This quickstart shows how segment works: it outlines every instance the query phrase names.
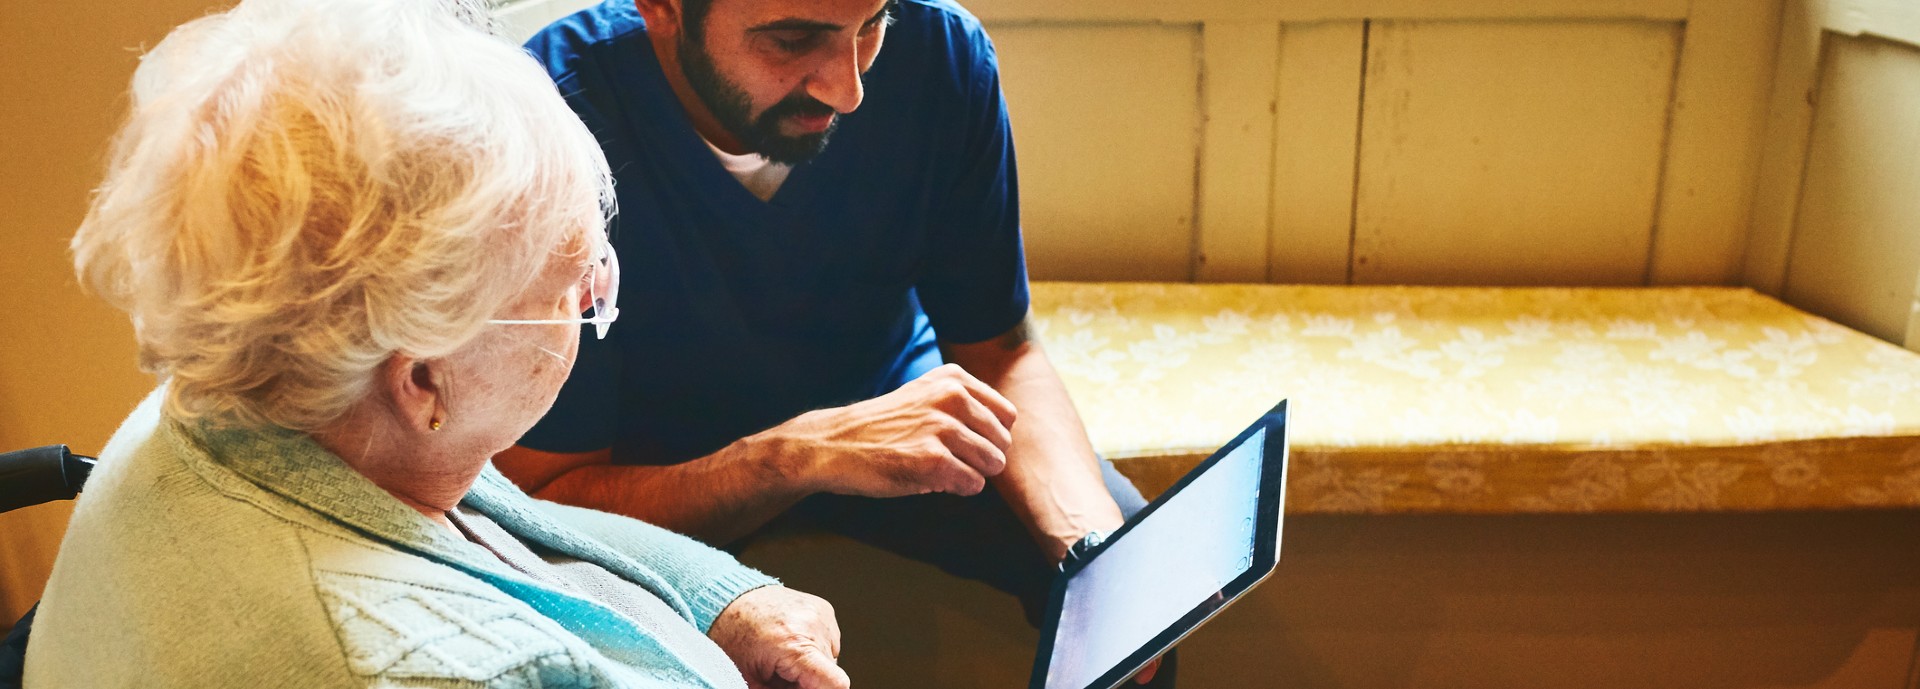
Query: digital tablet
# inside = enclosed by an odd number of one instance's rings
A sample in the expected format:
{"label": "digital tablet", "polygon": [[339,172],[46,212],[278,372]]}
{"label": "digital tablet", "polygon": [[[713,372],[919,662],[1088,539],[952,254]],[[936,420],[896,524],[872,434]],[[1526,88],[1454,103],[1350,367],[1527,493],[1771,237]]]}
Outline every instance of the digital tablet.
{"label": "digital tablet", "polygon": [[1101,543],[1068,564],[1053,586],[1030,685],[1031,689],[1113,689],[1275,571],[1279,553],[1287,460],[1287,401],[1283,401],[1198,466]]}

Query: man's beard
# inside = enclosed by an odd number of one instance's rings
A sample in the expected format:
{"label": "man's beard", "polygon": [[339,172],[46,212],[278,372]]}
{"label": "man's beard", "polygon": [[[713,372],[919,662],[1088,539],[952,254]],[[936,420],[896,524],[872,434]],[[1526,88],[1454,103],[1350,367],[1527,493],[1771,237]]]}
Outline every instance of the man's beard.
{"label": "man's beard", "polygon": [[823,132],[796,136],[783,135],[780,130],[781,120],[794,115],[834,115],[832,107],[804,94],[792,94],[767,109],[756,118],[751,115],[751,102],[744,91],[721,75],[700,42],[701,36],[686,35],[677,50],[683,73],[692,89],[727,132],[750,150],[776,163],[794,165],[806,162],[824,150],[839,121],[836,116]]}

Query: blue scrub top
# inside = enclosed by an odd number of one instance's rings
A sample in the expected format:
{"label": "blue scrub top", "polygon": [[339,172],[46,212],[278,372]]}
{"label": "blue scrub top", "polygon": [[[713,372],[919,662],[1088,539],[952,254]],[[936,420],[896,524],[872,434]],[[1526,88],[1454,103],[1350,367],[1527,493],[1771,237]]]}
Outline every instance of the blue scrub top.
{"label": "blue scrub top", "polygon": [[693,128],[662,72],[632,0],[609,0],[550,25],[526,44],[601,143],[614,173],[619,211],[609,231],[622,263],[621,314],[605,340],[584,336],[579,358],[554,407],[520,444],[557,453],[612,449],[618,463],[670,464],[694,459],[810,410],[843,405],[885,393],[939,363],[933,339],[963,344],[989,339],[1016,327],[1028,311],[1028,289],[1019,223],[1014,153],[993,47],[975,17],[947,0],[904,0],[865,82],[865,101],[843,118],[823,153],[796,168],[770,201],[761,202],[728,173]]}

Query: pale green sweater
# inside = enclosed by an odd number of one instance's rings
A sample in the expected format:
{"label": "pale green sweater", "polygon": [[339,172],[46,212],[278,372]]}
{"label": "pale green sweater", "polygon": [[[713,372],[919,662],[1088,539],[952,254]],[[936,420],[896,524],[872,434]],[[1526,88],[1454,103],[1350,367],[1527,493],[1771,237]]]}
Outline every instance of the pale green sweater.
{"label": "pale green sweater", "polygon": [[[302,434],[285,431],[208,431],[161,417],[157,391],[123,425],[108,445],[78,504],[42,602],[26,661],[26,686],[32,689],[142,687],[740,687],[741,677],[704,677],[685,659],[687,650],[667,647],[603,604],[538,583],[388,495]],[[594,563],[653,592],[703,633],[738,595],[774,581],[705,545],[635,520],[532,500],[489,467],[464,500],[525,542]]]}

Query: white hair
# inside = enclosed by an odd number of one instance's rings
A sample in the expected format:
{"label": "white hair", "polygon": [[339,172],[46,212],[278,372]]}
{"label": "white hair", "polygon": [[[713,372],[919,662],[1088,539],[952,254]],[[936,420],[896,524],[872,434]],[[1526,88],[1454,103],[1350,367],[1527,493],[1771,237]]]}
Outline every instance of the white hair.
{"label": "white hair", "polygon": [[533,58],[488,31],[489,13],[475,0],[244,0],[232,10],[186,23],[144,56],[133,80],[131,114],[115,141],[106,177],[72,243],[81,283],[132,315],[143,368],[171,381],[165,411],[176,418],[314,430],[338,418],[368,393],[377,367],[396,353],[419,358],[445,356],[471,340],[537,277],[556,252],[585,252],[587,232],[603,232],[612,202],[610,174],[598,145]]}

